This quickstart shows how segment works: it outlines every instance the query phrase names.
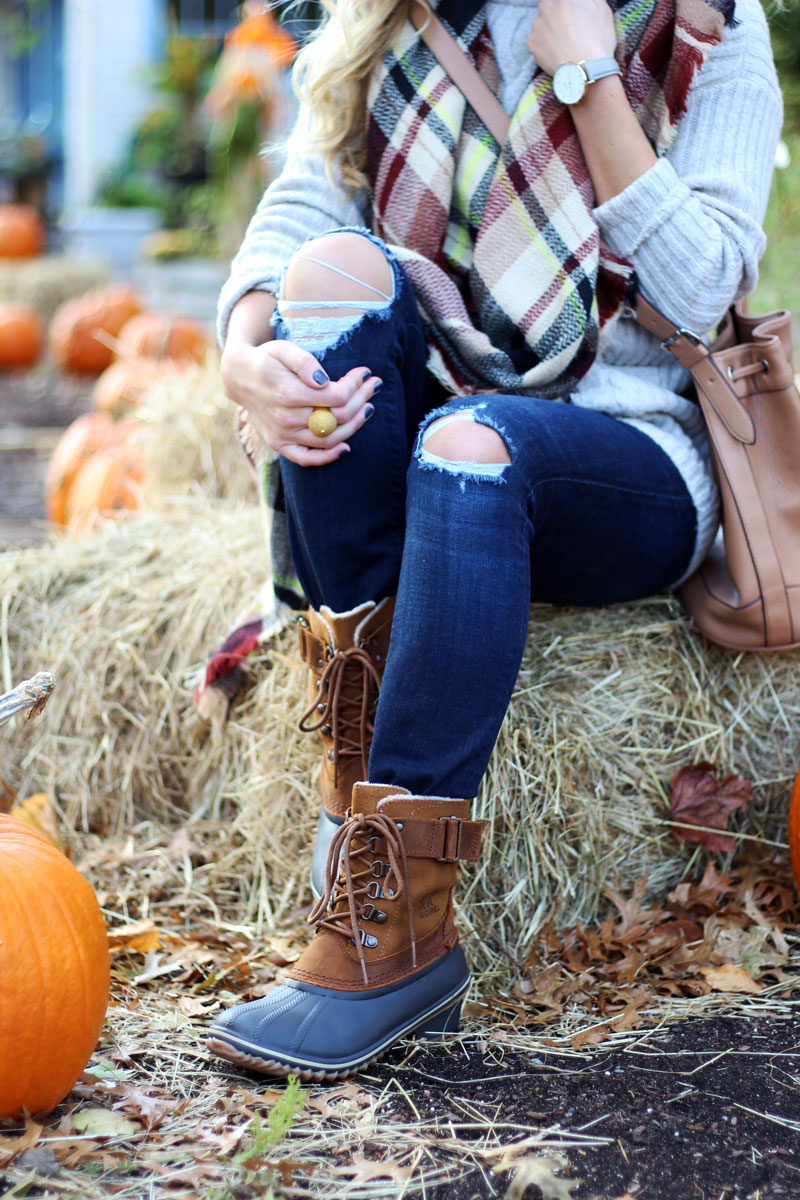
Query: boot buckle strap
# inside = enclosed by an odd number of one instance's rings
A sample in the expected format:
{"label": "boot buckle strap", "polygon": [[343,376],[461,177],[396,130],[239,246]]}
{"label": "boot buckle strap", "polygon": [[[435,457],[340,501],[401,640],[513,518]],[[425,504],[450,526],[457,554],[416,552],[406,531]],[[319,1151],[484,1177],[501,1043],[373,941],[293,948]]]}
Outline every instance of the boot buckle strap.
{"label": "boot buckle strap", "polygon": [[441,856],[437,856],[436,862],[454,863],[460,860],[461,843],[462,839],[463,821],[461,817],[451,815],[439,818],[440,822],[445,822]]}
{"label": "boot buckle strap", "polygon": [[305,665],[314,670],[319,670],[324,664],[327,649],[323,641],[315,636],[311,631],[305,618],[299,618],[297,624],[300,656]]}
{"label": "boot buckle strap", "polygon": [[[461,861],[475,861],[479,858],[483,822],[449,815],[438,818],[403,819],[402,839],[407,856],[411,859],[421,858],[447,863],[455,863]],[[387,850],[385,838],[379,837],[371,849],[374,854],[383,855]]]}

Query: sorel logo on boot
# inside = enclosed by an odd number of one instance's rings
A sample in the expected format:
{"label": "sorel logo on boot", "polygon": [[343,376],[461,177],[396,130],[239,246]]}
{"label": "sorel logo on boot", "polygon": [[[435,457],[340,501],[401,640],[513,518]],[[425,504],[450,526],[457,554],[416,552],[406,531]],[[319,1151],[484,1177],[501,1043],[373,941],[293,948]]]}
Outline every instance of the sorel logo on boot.
{"label": "sorel logo on boot", "polygon": [[426,895],[420,902],[418,915],[421,920],[433,916],[439,912],[439,908],[434,902],[433,895]]}

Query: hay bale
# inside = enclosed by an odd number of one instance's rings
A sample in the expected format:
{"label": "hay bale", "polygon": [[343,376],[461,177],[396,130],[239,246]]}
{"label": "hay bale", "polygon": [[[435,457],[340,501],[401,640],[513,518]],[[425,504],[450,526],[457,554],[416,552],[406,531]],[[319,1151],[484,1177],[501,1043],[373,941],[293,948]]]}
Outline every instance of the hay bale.
{"label": "hay bale", "polygon": [[[217,859],[201,867],[203,895],[231,920],[273,924],[306,898],[308,854],[316,816],[316,748],[295,728],[304,705],[305,680],[290,630],[254,668],[252,688],[222,733],[204,726],[193,707],[189,677],[227,628],[236,609],[246,610],[265,563],[259,512],[188,500],[160,515],[135,515],[82,541],[74,539],[4,555],[0,563],[0,651],[5,685],[41,669],[55,673],[57,689],[38,723],[5,738],[0,775],[21,792],[46,790],[55,795],[65,821],[83,829],[119,831],[141,820],[176,826],[219,822]],[[751,835],[783,840],[788,782],[795,775],[800,709],[796,654],[737,656],[704,644],[673,599],[659,598],[604,610],[534,609],[523,670],[476,809],[488,822],[487,856],[461,879],[461,908],[474,964],[502,975],[510,962],[523,963],[534,934],[548,918],[561,925],[595,916],[607,887],[626,890],[642,876],[656,894],[680,879],[694,850],[677,844],[664,825],[669,777],[682,764],[705,757],[754,781],[758,798],[740,826]]]}
{"label": "hay bale", "polygon": [[256,487],[235,434],[235,408],[224,396],[217,359],[215,354],[206,365],[192,364],[179,374],[170,374],[152,383],[130,415],[138,427],[137,438],[145,463],[144,499],[147,508],[158,509],[171,499],[180,496],[206,496],[210,501],[223,500],[237,504],[256,500]]}
{"label": "hay bale", "polygon": [[108,274],[107,265],[99,261],[72,258],[59,255],[47,255],[24,260],[0,261],[0,301],[10,301],[31,306],[37,310],[45,323],[49,323],[58,308],[64,301],[83,295],[87,290],[107,282]]}

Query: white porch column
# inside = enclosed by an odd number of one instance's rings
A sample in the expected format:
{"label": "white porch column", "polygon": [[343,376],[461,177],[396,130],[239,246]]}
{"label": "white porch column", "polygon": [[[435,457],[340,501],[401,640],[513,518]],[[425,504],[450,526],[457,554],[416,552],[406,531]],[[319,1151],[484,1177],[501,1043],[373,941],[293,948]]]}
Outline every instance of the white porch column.
{"label": "white porch column", "polygon": [[142,71],[162,54],[166,31],[165,0],[64,0],[64,207],[91,204],[102,172],[124,158],[128,142],[140,118],[154,103],[153,94],[141,80]]}

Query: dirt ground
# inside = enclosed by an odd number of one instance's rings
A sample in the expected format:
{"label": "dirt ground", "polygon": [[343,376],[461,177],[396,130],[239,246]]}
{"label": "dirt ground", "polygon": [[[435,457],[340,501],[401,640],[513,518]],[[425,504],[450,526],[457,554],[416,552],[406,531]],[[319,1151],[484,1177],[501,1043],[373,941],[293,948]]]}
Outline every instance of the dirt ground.
{"label": "dirt ground", "polygon": [[[650,1200],[760,1200],[800,1196],[800,994],[796,994],[779,1016],[760,1014],[755,1004],[743,1012],[684,1020],[662,1032],[643,1032],[641,1040],[618,1051],[601,1048],[590,1054],[548,1054],[546,1058],[488,1047],[484,1054],[464,1051],[449,1056],[426,1047],[398,1069],[416,1104],[437,1110],[440,1121],[488,1120],[507,1123],[509,1130],[541,1129],[552,1123],[606,1139],[601,1147],[567,1152],[568,1168],[559,1174],[578,1185],[568,1194],[576,1200],[606,1200],[627,1196]],[[478,1200],[504,1194],[503,1185],[476,1170],[457,1181],[429,1190],[430,1200]],[[523,1194],[531,1200],[544,1194],[534,1186]],[[370,1072],[380,1079],[388,1078],[388,1066]]]}
{"label": "dirt ground", "polygon": [[[467,1037],[444,1048],[425,1044],[403,1047],[357,1078],[360,1087],[383,1098],[380,1121],[428,1120],[439,1132],[442,1147],[432,1141],[431,1157],[444,1167],[428,1185],[412,1177],[401,1184],[376,1178],[368,1195],[381,1197],[422,1194],[429,1200],[475,1200],[504,1195],[527,1200],[758,1200],[800,1196],[800,992],[781,996],[774,994],[742,997],[710,1015],[686,1019],[659,1030],[643,1029],[619,1046],[613,1041],[575,1051],[552,1045],[545,1054],[547,1028],[537,1030],[536,1047],[528,1052],[500,1028],[484,1040]],[[63,426],[90,406],[91,381],[57,378],[38,372],[0,375],[0,548],[44,539],[42,484],[47,458]],[[502,1130],[501,1142],[520,1144],[530,1134],[553,1126],[595,1139],[592,1148],[571,1148],[550,1157],[539,1151],[488,1168],[461,1164],[445,1149],[448,1127],[463,1144],[482,1135],[488,1124]],[[61,1176],[26,1178],[23,1163],[0,1170],[0,1198],[77,1194],[76,1187]],[[138,1197],[175,1194],[168,1185],[137,1191],[133,1179],[107,1193]],[[255,1180],[219,1194],[230,1200],[251,1200],[266,1194]],[[293,1186],[277,1187],[276,1194],[314,1196],[314,1180],[300,1182],[302,1173]],[[252,1088],[267,1081],[235,1075],[228,1067],[230,1081]],[[356,1195],[343,1178],[341,1195]]]}

